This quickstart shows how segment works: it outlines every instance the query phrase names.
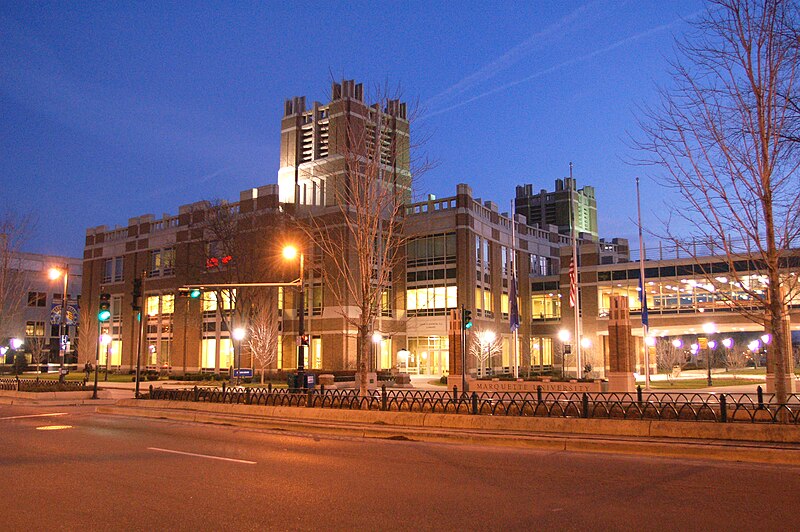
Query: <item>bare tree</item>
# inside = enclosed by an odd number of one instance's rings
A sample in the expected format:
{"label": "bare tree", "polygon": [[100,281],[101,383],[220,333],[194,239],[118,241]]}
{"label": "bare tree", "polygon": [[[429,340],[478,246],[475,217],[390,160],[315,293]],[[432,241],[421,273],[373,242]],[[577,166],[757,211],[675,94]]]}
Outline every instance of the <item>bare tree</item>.
{"label": "bare tree", "polygon": [[734,370],[743,369],[746,365],[748,359],[745,350],[735,348],[735,347],[726,350],[724,357],[724,363],[727,371]]}
{"label": "bare tree", "polygon": [[327,177],[325,206],[311,208],[299,207],[297,214],[309,242],[313,243],[321,257],[321,273],[325,286],[334,299],[333,304],[349,327],[355,330],[357,339],[356,363],[360,395],[367,395],[367,375],[371,370],[371,338],[385,293],[392,287],[392,276],[402,259],[404,207],[411,197],[411,181],[429,166],[426,160],[410,158],[409,116],[406,105],[384,88],[378,90],[366,101],[350,101],[352,105],[360,105],[360,113],[346,113],[342,127],[332,132],[336,153],[341,159],[341,173]]}
{"label": "bare tree", "polygon": [[[691,235],[676,236],[667,222],[667,236],[687,253],[699,258],[693,242],[701,241],[707,248],[725,258],[727,272],[709,271],[708,264],[696,261],[707,277],[711,292],[754,322],[762,323],[773,339],[770,348],[777,400],[784,403],[787,396],[786,375],[791,366],[787,303],[797,292],[797,277],[787,273],[790,249],[797,246],[800,229],[800,205],[797,145],[784,138],[793,131],[793,113],[784,95],[796,93],[800,46],[786,29],[797,27],[798,6],[795,0],[713,0],[708,11],[694,26],[697,32],[678,44],[679,58],[674,64],[673,86],[661,91],[661,104],[647,110],[641,124],[646,137],[636,144],[645,151],[644,161],[662,169],[658,178],[676,190],[680,203],[670,214],[688,223]],[[747,297],[730,297],[729,286],[735,287]]]}
{"label": "bare tree", "polygon": [[272,295],[262,291],[261,297],[254,297],[248,321],[247,334],[245,342],[254,359],[258,361],[261,368],[261,384],[264,384],[265,371],[276,361],[278,354],[278,340],[280,332],[278,327],[279,319],[276,300]]}
{"label": "bare tree", "polygon": [[489,331],[474,330],[476,331],[469,333],[470,338],[468,339],[469,351],[470,355],[475,358],[483,376],[485,375],[484,370],[487,364],[496,356],[502,356],[502,338]]}
{"label": "bare tree", "polygon": [[41,364],[46,361],[49,351],[49,344],[47,340],[44,336],[40,336],[30,336],[26,337],[25,342],[26,347],[31,356],[31,363],[37,366],[37,372],[41,372]]}
{"label": "bare tree", "polygon": [[686,363],[685,349],[682,347],[676,347],[671,340],[664,338],[658,338],[655,345],[656,360],[658,372],[664,372],[668,375],[668,379],[672,381],[673,375],[672,371],[677,366],[681,371]]}
{"label": "bare tree", "polygon": [[19,254],[22,244],[28,236],[30,225],[30,220],[9,210],[0,214],[0,341],[9,338],[18,332],[12,329],[16,323],[24,301],[27,296],[27,282]]}

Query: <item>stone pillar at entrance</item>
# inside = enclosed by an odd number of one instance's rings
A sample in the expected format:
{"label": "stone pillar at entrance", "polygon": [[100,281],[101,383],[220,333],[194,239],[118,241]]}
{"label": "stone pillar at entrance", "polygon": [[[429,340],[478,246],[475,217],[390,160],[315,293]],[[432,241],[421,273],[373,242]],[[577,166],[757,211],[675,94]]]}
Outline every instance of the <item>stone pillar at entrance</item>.
{"label": "stone pillar at entrance", "polygon": [[[787,393],[796,393],[797,389],[796,379],[794,374],[793,351],[791,340],[791,331],[789,318],[788,314],[783,317],[783,336],[785,340],[786,364],[785,368],[786,372],[785,388]],[[767,367],[766,382],[766,390],[769,394],[775,392],[776,379],[775,376],[776,362],[773,352],[774,346],[770,345],[768,348]]]}
{"label": "stone pillar at entrance", "polygon": [[463,370],[462,366],[461,345],[461,323],[459,310],[451,310],[448,321],[449,355],[449,364],[448,387],[451,391],[454,385],[461,389],[462,387],[462,376]]}
{"label": "stone pillar at entrance", "polygon": [[610,296],[609,322],[608,326],[609,336],[609,371],[608,375],[609,391],[616,392],[635,392],[635,380],[633,372],[635,364],[635,354],[629,313],[628,300],[627,296]]}

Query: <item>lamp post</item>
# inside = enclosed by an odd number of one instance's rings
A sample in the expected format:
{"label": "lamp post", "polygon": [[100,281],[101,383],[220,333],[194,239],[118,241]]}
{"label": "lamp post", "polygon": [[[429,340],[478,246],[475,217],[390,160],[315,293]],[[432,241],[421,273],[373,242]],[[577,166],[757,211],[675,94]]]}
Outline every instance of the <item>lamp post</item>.
{"label": "lamp post", "polygon": [[562,345],[562,378],[564,375],[566,363],[566,355],[568,354],[568,350],[570,337],[570,332],[566,329],[562,329],[558,331],[557,336]]}
{"label": "lamp post", "polygon": [[304,303],[304,255],[302,251],[299,251],[297,247],[289,245],[283,248],[283,256],[288,260],[292,260],[299,255],[299,274],[298,285],[299,289],[298,316],[298,336],[297,367],[297,376],[300,381],[299,387],[305,388],[306,384],[305,379],[305,370],[304,363],[305,347],[302,340],[305,336],[305,321],[304,316],[305,312]]}
{"label": "lamp post", "polygon": [[[706,355],[707,355],[706,361],[707,367],[707,384],[710,388],[713,384],[712,382],[711,369],[711,359],[712,351],[716,346],[716,342],[710,340],[707,345]],[[716,332],[716,328],[715,323],[709,322],[703,324],[702,328],[704,332],[708,335],[714,334]]]}
{"label": "lamp post", "polygon": [[486,355],[485,357],[481,356],[481,360],[485,359],[488,362],[490,362],[491,351],[490,348],[490,344],[495,341],[496,335],[493,331],[489,330],[485,330],[478,333],[478,337],[480,344],[481,353],[483,353],[485,348]]}
{"label": "lamp post", "polygon": [[372,368],[378,368],[382,348],[383,336],[381,332],[375,331],[372,336],[372,340],[374,347],[373,363]]}
{"label": "lamp post", "polygon": [[59,330],[59,382],[63,383],[65,380],[65,374],[64,365],[66,353],[66,344],[65,337],[67,334],[66,316],[69,272],[69,264],[65,263],[61,268],[54,267],[49,270],[49,279],[55,280],[63,276],[63,287],[61,307]]}
{"label": "lamp post", "polygon": [[245,338],[246,334],[246,330],[241,327],[237,327],[232,331],[232,335],[235,342],[235,347],[234,345],[235,352],[236,362],[236,381],[238,385],[242,376],[240,374],[241,370],[241,341]]}
{"label": "lamp post", "polygon": [[99,356],[101,347],[106,349],[106,361],[108,356],[107,351],[107,347],[111,342],[111,335],[104,333],[99,335],[98,341],[98,345],[96,353],[94,383],[93,390],[92,399],[97,399],[98,382],[99,368]]}

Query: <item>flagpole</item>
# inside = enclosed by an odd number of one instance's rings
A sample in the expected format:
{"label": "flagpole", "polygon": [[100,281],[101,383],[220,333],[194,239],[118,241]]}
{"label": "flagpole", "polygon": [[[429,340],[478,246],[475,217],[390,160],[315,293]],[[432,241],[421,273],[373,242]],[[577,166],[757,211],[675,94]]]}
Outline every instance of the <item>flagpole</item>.
{"label": "flagpole", "polygon": [[645,390],[650,390],[650,376],[649,347],[647,344],[648,331],[649,327],[647,312],[646,295],[646,289],[644,271],[644,264],[646,257],[643,238],[643,231],[641,217],[641,209],[639,185],[639,177],[636,177],[637,208],[638,214],[639,243],[640,255],[639,259],[640,265],[640,293],[639,295],[642,308],[642,318],[643,336],[644,358]]}
{"label": "flagpole", "polygon": [[511,253],[511,281],[514,287],[513,294],[514,301],[509,301],[509,315],[514,337],[514,355],[513,359],[514,365],[513,375],[516,380],[519,376],[519,366],[518,361],[519,355],[518,334],[519,324],[514,325],[514,316],[511,315],[512,308],[517,308],[517,321],[519,321],[519,308],[516,300],[518,297],[518,287],[516,275],[516,241],[515,220],[516,216],[515,211],[515,198],[511,199],[511,219],[512,239],[510,251]]}
{"label": "flagpole", "polygon": [[572,243],[572,258],[575,270],[575,279],[576,289],[574,311],[575,356],[576,366],[576,378],[580,379],[582,377],[581,370],[581,338],[580,315],[580,301],[579,270],[576,219],[576,214],[573,204],[573,190],[574,186],[573,173],[573,163],[569,162],[570,180],[570,186],[568,187],[570,216],[570,224]]}

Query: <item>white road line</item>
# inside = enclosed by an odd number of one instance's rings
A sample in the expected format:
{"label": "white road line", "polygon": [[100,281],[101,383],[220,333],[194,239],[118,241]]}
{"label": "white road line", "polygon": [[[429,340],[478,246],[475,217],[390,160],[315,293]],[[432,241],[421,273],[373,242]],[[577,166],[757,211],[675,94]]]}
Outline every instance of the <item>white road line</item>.
{"label": "white road line", "polygon": [[150,450],[170,453],[204,458],[233,462],[247,464],[255,464],[258,462],[230,458],[217,456],[200,454],[188,452],[158,448],[149,447],[146,449]]}
{"label": "white road line", "polygon": [[14,416],[8,417],[4,417],[0,418],[0,420],[8,420],[28,418],[44,417],[48,417],[68,415],[68,413],[43,413],[45,414],[25,415]]}

